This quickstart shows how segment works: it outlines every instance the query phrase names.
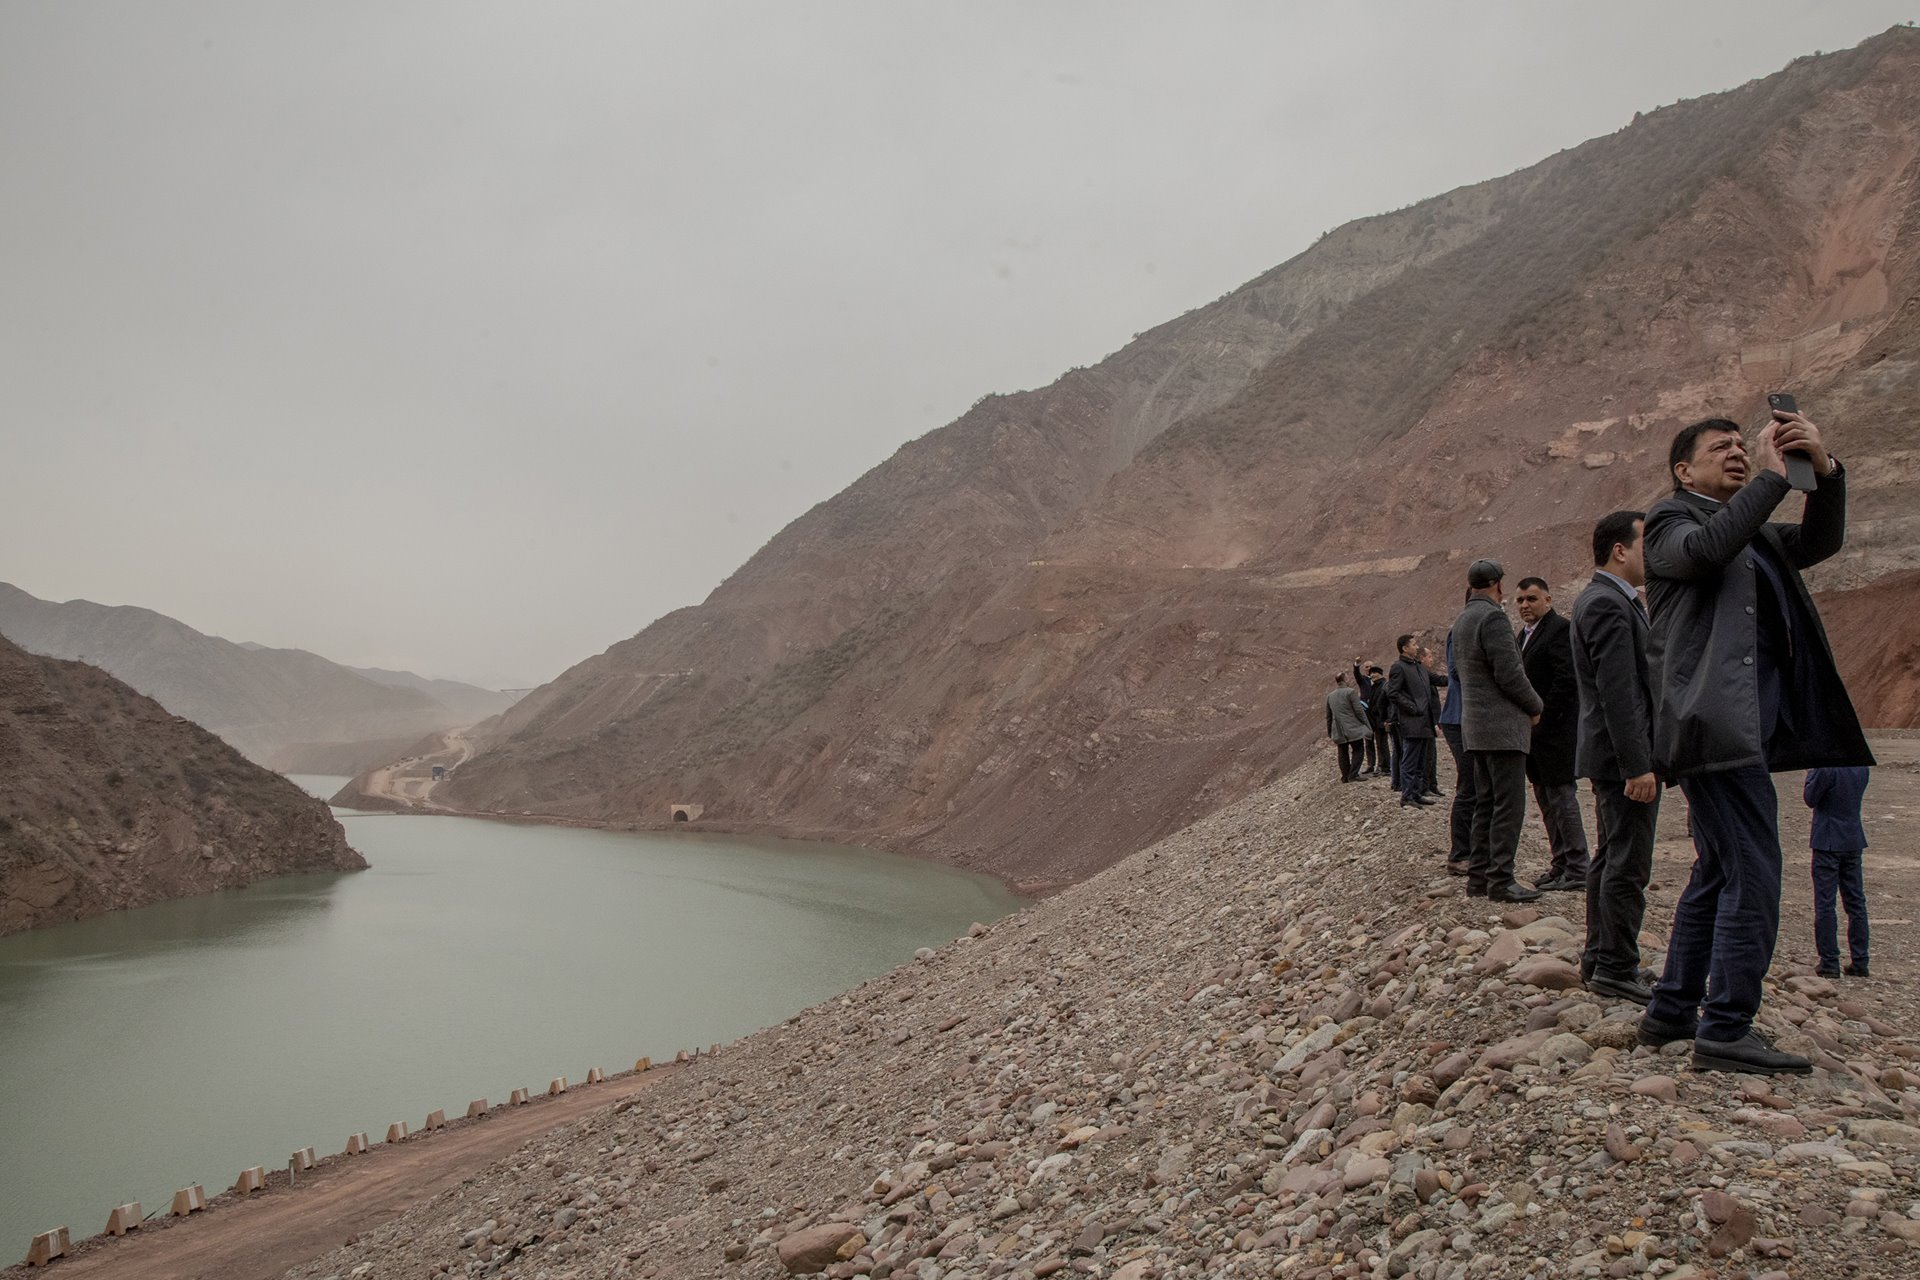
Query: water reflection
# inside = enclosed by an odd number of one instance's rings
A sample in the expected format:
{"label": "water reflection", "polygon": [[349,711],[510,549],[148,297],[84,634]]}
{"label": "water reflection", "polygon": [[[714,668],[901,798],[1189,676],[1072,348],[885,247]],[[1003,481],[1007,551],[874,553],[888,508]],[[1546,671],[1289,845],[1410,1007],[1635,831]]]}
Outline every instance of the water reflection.
{"label": "water reflection", "polygon": [[[296,1146],[338,1150],[345,1136],[543,1081],[729,1039],[783,1018],[1020,904],[995,882],[926,863],[838,847],[678,832],[662,837],[438,817],[347,816],[348,838],[372,870],[295,877],[0,939],[0,1242],[65,1222],[87,1231],[115,1202],[160,1203],[187,1181],[222,1187],[246,1164],[279,1165]],[[306,779],[309,789],[331,795],[345,780]]]}

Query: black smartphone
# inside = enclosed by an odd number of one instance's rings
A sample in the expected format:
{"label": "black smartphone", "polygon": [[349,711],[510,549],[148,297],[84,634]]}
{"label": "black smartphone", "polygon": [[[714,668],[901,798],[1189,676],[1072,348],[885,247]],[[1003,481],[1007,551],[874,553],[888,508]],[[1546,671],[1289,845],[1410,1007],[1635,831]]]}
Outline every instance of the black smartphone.
{"label": "black smartphone", "polygon": [[[1782,455],[1791,488],[1802,491],[1812,491],[1818,487],[1818,480],[1810,457],[1802,450],[1789,450]],[[1769,409],[1776,414],[1791,414],[1799,412],[1795,396],[1788,393],[1768,393],[1767,398]]]}

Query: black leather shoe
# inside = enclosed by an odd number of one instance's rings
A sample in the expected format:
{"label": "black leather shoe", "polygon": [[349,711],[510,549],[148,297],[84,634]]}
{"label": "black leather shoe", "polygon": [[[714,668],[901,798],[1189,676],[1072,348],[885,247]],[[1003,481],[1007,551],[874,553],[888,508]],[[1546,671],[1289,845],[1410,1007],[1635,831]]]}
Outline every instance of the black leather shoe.
{"label": "black leather shoe", "polygon": [[1490,890],[1488,895],[1491,901],[1506,903],[1528,903],[1536,901],[1543,896],[1539,890],[1529,888],[1516,882],[1494,890]]}
{"label": "black leather shoe", "polygon": [[1758,1030],[1750,1030],[1743,1038],[1733,1041],[1711,1041],[1696,1037],[1694,1044],[1693,1069],[1767,1075],[1790,1074],[1803,1075],[1810,1074],[1812,1067],[1811,1060],[1776,1049]]}
{"label": "black leather shoe", "polygon": [[1466,863],[1449,860],[1446,865],[1447,874],[1458,876],[1466,876],[1470,874]]}
{"label": "black leather shoe", "polygon": [[1586,990],[1596,994],[1629,1001],[1643,1007],[1650,1003],[1653,994],[1650,989],[1633,981],[1594,975],[1585,981]]}
{"label": "black leather shoe", "polygon": [[1431,807],[1433,803],[1431,800],[1421,797],[1410,799],[1403,796],[1400,802],[1403,807]]}
{"label": "black leather shoe", "polygon": [[1832,964],[1821,964],[1816,969],[1816,976],[1824,978],[1838,978],[1842,976],[1842,970],[1836,962]]}
{"label": "black leather shoe", "polygon": [[1695,1039],[1697,1024],[1690,1022],[1669,1022],[1653,1018],[1649,1015],[1643,1015],[1638,1025],[1636,1039],[1639,1044],[1657,1048],[1672,1042]]}
{"label": "black leather shoe", "polygon": [[1869,964],[1864,963],[1858,964],[1849,964],[1842,970],[1846,976],[1865,978],[1870,978]]}
{"label": "black leather shoe", "polygon": [[1466,890],[1466,896],[1473,898],[1487,898],[1489,895],[1488,889],[1483,886],[1476,886],[1470,883]]}
{"label": "black leather shoe", "polygon": [[1560,891],[1585,890],[1585,880],[1577,880],[1567,876],[1558,876],[1534,882],[1535,888],[1542,891]]}

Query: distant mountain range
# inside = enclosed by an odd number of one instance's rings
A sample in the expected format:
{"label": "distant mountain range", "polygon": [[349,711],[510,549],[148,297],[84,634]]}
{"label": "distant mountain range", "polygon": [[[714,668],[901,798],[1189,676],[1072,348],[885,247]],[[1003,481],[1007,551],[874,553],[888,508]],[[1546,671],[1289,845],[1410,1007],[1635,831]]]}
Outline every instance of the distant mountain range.
{"label": "distant mountain range", "polygon": [[428,733],[469,724],[504,711],[515,700],[508,695],[457,682],[386,670],[349,668],[303,650],[272,648],[210,636],[172,618],[144,608],[103,605],[81,600],[58,603],[42,600],[10,584],[0,583],[0,633],[32,654],[91,662],[159,703],[169,711],[211,730],[257,763],[290,772],[352,773],[399,753]]}
{"label": "distant mountain range", "polygon": [[301,872],[357,870],[366,866],[324,804],[93,665],[32,655],[0,637],[0,935],[192,894],[237,887],[267,876]]}

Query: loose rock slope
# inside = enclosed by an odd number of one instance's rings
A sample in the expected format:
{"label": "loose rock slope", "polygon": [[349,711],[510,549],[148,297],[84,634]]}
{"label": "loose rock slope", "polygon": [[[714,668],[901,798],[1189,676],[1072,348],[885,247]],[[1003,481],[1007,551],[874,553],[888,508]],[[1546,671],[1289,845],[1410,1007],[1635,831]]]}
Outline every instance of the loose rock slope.
{"label": "loose rock slope", "polygon": [[[1920,1272],[1920,1054],[1900,983],[1832,984],[1793,969],[1785,940],[1762,1025],[1819,1064],[1811,1078],[1770,1081],[1691,1073],[1686,1055],[1635,1046],[1636,1008],[1596,999],[1577,987],[1578,899],[1555,894],[1542,912],[1469,902],[1440,870],[1445,809],[1405,814],[1381,786],[1327,786],[1330,765],[1318,760],[1098,876],[695,1064],[641,1097],[530,1145],[499,1166],[292,1276],[765,1277],[819,1270],[832,1277],[1243,1276],[1330,1277],[1910,1276]],[[1663,927],[1677,882],[1669,857],[1649,925]]]}

